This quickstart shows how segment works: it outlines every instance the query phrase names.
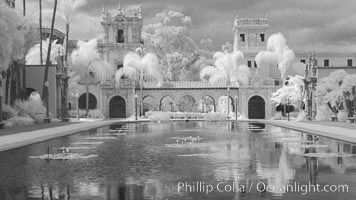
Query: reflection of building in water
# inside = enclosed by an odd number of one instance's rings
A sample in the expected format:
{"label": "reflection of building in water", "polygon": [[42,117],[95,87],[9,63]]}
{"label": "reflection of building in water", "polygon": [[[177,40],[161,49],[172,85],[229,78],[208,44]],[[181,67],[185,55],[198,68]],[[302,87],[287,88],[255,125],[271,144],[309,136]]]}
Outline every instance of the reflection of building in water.
{"label": "reflection of building in water", "polygon": [[164,195],[164,190],[163,192],[164,187],[162,183],[158,180],[154,179],[149,179],[142,178],[142,180],[140,180],[132,178],[127,178],[124,183],[112,182],[106,185],[106,200],[132,200],[155,199],[163,199]]}
{"label": "reflection of building in water", "polygon": [[[265,179],[267,184],[274,185],[285,185],[289,183],[295,176],[295,170],[292,166],[291,162],[287,158],[287,145],[281,145],[277,142],[271,142],[266,139],[262,140],[255,140],[258,141],[255,145],[256,149],[257,149],[256,153],[257,161],[257,174],[260,179]],[[284,191],[274,191],[272,195],[282,195]],[[263,142],[263,144],[258,144],[258,142]]]}
{"label": "reflection of building in water", "polygon": [[[318,158],[319,168],[319,172],[322,171],[332,171],[338,174],[346,174],[347,172],[354,171],[356,170],[356,156],[340,156],[338,157],[330,157]],[[356,154],[356,145],[354,145],[347,143],[342,142],[321,137],[319,137],[318,144],[321,144],[329,146],[329,148],[322,148],[324,149],[319,148],[315,149],[315,152],[320,153],[324,153],[333,152],[341,154]]]}
{"label": "reflection of building in water", "polygon": [[307,165],[307,169],[309,173],[310,177],[310,183],[315,185],[316,183],[317,185],[318,168],[319,168],[318,163],[318,158],[316,157],[307,157],[306,159]]}

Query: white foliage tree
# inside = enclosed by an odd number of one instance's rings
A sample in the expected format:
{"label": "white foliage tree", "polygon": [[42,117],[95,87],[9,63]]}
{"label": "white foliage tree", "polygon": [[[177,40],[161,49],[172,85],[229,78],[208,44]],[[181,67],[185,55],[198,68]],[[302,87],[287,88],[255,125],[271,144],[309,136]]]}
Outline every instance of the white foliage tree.
{"label": "white foliage tree", "polygon": [[295,107],[299,107],[300,108],[304,100],[304,77],[302,77],[298,75],[294,76],[289,76],[288,84],[277,90],[276,92],[272,93],[272,97],[271,99],[273,103],[277,105],[281,104],[284,105],[288,103],[293,106]]}
{"label": "white foliage tree", "polygon": [[[271,35],[268,39],[267,44],[267,50],[265,51],[260,51],[256,56],[255,60],[258,67],[266,67],[277,66],[278,64],[278,69],[280,73],[281,78],[284,79],[286,78],[288,74],[288,70],[293,63],[295,59],[295,55],[293,51],[287,46],[285,37],[280,33],[279,33]],[[303,74],[298,74],[301,75]]]}
{"label": "white foliage tree", "polygon": [[[234,82],[237,86],[244,85],[248,84],[248,79],[250,75],[250,71],[248,67],[242,64],[244,57],[242,51],[234,51],[229,54],[228,49],[224,48],[224,52],[216,52],[213,57],[215,61],[215,66],[207,66],[202,69],[200,73],[200,80],[208,80],[212,84],[222,83],[227,85],[227,98],[229,95],[229,91],[232,84]],[[228,97],[228,101],[227,103],[229,107],[229,98]],[[229,108],[228,109],[228,116],[229,114]]]}
{"label": "white foliage tree", "polygon": [[[25,58],[27,66],[28,65],[39,65],[41,64],[40,53],[40,44],[35,44],[28,52]],[[60,55],[63,55],[64,51],[64,47],[60,44],[57,44],[57,40],[54,40],[51,44],[52,46],[50,56],[50,60],[52,64],[57,64],[56,58]],[[48,48],[49,39],[46,39],[48,40],[42,42],[42,58],[43,65],[45,64]]]}
{"label": "white foliage tree", "polygon": [[305,98],[305,92],[304,77],[297,75],[293,76],[289,76],[289,78],[286,85],[276,91],[276,92],[272,93],[272,96],[271,100],[276,106],[283,105],[291,105],[296,108],[299,108],[299,115],[297,120],[304,120],[305,116],[303,112],[302,106],[305,101],[304,96]]}
{"label": "white foliage tree", "polygon": [[[0,122],[2,122],[2,109],[4,89],[2,82],[5,74],[10,65],[12,61],[17,60],[23,57],[24,51],[24,45],[25,41],[23,32],[20,29],[21,24],[21,20],[17,14],[14,10],[9,8],[5,3],[1,1],[0,4],[0,86]],[[3,126],[0,124],[1,128]]]}
{"label": "white foliage tree", "polygon": [[199,70],[197,65],[193,65],[200,60],[204,60],[210,55],[206,48],[212,40],[205,41],[205,48],[199,49],[191,37],[189,29],[192,23],[191,18],[180,12],[174,11],[170,11],[168,12],[158,13],[155,18],[155,23],[146,25],[143,28],[142,35],[146,48],[153,52],[158,56],[162,72],[164,79],[172,81],[192,80],[196,80],[199,78],[195,75]]}
{"label": "white foliage tree", "polygon": [[[73,67],[73,71],[81,77],[81,80],[85,79],[86,85],[86,94],[87,100],[89,97],[89,81],[94,81],[92,80],[98,79],[101,83],[105,83],[113,78],[115,73],[114,67],[106,61],[101,60],[97,48],[97,39],[93,39],[87,42],[83,41],[78,41],[77,45],[77,49],[74,50],[71,55]],[[88,102],[86,110],[88,116],[89,109],[88,111]]]}
{"label": "white foliage tree", "polygon": [[353,98],[352,88],[356,86],[356,75],[352,75],[347,73],[343,70],[338,70],[333,72],[327,77],[321,79],[316,89],[316,93],[318,100],[319,104],[325,104],[336,114],[340,110],[347,110],[350,112],[349,100]]}
{"label": "white foliage tree", "polygon": [[[143,82],[145,78],[154,79],[158,82],[158,85],[161,85],[163,81],[163,77],[160,68],[159,60],[157,56],[153,53],[147,53],[142,57],[137,53],[133,52],[129,52],[124,58],[123,67],[118,70],[115,75],[116,86],[119,87],[120,81],[123,77],[127,77],[132,80],[139,81],[141,93],[141,112],[143,115],[143,98],[142,94],[143,90]],[[143,54],[145,50],[139,48],[135,51]]]}

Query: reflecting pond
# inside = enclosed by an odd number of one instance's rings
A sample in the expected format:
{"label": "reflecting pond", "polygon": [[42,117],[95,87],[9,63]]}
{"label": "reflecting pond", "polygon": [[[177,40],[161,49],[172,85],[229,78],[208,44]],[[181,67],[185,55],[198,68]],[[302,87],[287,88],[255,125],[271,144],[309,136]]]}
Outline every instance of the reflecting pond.
{"label": "reflecting pond", "polygon": [[216,199],[221,200],[230,199],[356,199],[356,145],[264,124],[224,122],[183,122],[161,123],[117,124],[64,137],[0,153],[0,199],[21,200],[25,199],[36,200],[48,199],[123,200],[162,199],[167,200],[184,199]]}

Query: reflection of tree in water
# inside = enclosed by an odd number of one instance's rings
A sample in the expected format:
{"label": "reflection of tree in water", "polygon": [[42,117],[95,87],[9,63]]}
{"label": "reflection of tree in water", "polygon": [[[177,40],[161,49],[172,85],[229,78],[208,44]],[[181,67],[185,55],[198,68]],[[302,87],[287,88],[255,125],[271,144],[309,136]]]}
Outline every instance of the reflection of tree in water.
{"label": "reflection of tree in water", "polygon": [[178,104],[179,111],[186,112],[195,112],[197,109],[195,100],[192,96],[186,95],[182,97],[179,101],[179,106]]}
{"label": "reflection of tree in water", "polygon": [[[279,185],[277,186],[287,185],[295,176],[296,171],[295,169],[290,166],[292,165],[288,162],[287,155],[287,148],[283,146],[283,149],[280,155],[279,160],[277,163],[263,163],[262,160],[258,161],[257,166],[257,172],[258,176],[264,179],[267,179],[267,183],[270,185]],[[284,193],[285,193],[282,189],[281,191],[276,190],[271,192],[278,196]],[[271,166],[269,167],[264,167],[266,166]],[[277,164],[276,168],[275,166]]]}

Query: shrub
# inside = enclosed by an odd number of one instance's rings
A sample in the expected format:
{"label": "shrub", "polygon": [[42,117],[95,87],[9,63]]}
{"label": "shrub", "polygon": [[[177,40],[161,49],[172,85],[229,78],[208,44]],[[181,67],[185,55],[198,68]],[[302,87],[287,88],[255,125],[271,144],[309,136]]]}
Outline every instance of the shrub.
{"label": "shrub", "polygon": [[2,106],[3,110],[2,110],[4,114],[4,116],[5,114],[7,118],[15,117],[18,116],[18,111],[13,108],[10,106],[6,104]]}
{"label": "shrub", "polygon": [[40,97],[35,94],[31,94],[31,95],[28,100],[22,101],[24,100],[16,100],[14,104],[14,109],[18,112],[18,116],[28,118],[28,116],[35,120],[36,123],[43,123],[43,119],[45,118],[46,109],[43,104],[40,98]]}
{"label": "shrub", "polygon": [[9,119],[8,122],[9,122],[13,125],[11,126],[17,126],[30,125],[35,123],[35,122],[32,118],[24,117],[13,117]]}
{"label": "shrub", "polygon": [[[104,119],[105,117],[101,111],[97,109],[93,110],[89,110],[88,115],[89,118],[91,118]],[[69,114],[71,118],[76,118],[77,116],[77,110],[71,110],[70,109]],[[86,116],[86,110],[79,110],[79,117],[81,118],[85,118]]]}
{"label": "shrub", "polygon": [[226,114],[222,113],[207,113],[206,115],[205,113],[204,120],[209,121],[222,121],[227,119],[227,118]]}
{"label": "shrub", "polygon": [[169,121],[170,119],[170,114],[168,113],[156,113],[158,114],[150,115],[148,118],[152,121]]}

